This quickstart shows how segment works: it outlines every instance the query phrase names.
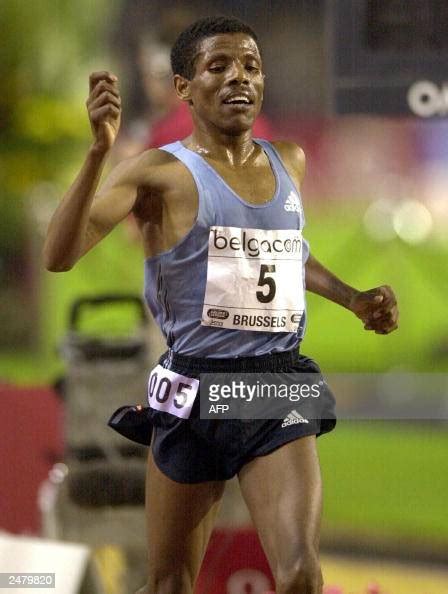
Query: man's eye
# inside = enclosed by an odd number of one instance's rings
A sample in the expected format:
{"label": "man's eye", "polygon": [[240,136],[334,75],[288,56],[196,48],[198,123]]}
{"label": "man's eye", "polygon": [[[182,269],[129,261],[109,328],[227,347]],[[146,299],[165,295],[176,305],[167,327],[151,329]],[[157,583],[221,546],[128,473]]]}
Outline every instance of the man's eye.
{"label": "man's eye", "polygon": [[213,66],[209,67],[209,69],[210,71],[215,73],[219,72],[223,72],[225,70],[225,66],[223,65],[216,65],[218,66]]}
{"label": "man's eye", "polygon": [[259,68],[257,66],[253,65],[248,65],[247,64],[246,69],[251,72],[255,72],[259,71]]}

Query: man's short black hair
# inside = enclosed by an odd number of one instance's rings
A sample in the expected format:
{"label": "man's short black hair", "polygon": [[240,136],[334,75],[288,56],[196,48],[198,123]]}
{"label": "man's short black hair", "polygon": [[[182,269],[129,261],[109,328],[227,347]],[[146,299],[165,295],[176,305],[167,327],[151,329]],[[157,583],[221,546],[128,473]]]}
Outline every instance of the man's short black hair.
{"label": "man's short black hair", "polygon": [[233,33],[243,33],[248,35],[253,38],[256,43],[258,43],[257,35],[251,27],[235,17],[215,16],[213,17],[208,17],[198,20],[192,24],[179,35],[172,48],[171,53],[171,65],[173,74],[178,74],[190,80],[194,75],[194,61],[197,54],[197,49],[200,42],[205,38],[220,34]]}

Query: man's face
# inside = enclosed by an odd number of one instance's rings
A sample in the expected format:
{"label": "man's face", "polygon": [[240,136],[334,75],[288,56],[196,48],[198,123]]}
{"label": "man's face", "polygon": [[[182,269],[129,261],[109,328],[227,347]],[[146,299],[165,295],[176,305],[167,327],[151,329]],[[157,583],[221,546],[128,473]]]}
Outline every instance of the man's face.
{"label": "man's face", "polygon": [[250,129],[261,108],[263,96],[264,82],[261,59],[256,42],[248,34],[237,33],[235,34],[221,34],[206,38],[200,42],[195,62],[194,74],[188,85],[189,100],[192,104],[196,116],[202,121],[211,123],[221,130],[234,134]]}

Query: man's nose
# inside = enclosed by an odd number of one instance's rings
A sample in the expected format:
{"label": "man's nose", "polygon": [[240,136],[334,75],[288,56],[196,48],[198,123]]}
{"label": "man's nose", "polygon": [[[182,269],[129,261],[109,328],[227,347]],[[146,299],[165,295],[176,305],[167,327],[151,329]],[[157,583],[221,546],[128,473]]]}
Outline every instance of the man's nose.
{"label": "man's nose", "polygon": [[248,74],[245,67],[240,61],[235,61],[232,63],[232,67],[229,74],[230,76],[230,82],[238,82],[236,83],[248,82]]}

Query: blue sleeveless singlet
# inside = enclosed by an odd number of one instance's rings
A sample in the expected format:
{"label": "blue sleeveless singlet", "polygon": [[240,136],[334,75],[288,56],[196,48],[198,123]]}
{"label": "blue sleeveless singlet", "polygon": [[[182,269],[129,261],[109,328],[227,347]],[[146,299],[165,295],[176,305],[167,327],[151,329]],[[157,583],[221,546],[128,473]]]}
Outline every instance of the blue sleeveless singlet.
{"label": "blue sleeveless singlet", "polygon": [[[247,328],[261,326],[261,330],[222,328],[220,320],[238,309],[223,311],[219,307],[203,308],[207,288],[213,285],[213,269],[209,269],[208,280],[209,245],[232,247],[232,254],[243,254],[250,259],[262,261],[259,247],[271,251],[292,250],[290,239],[257,240],[254,234],[272,230],[279,230],[280,237],[286,237],[287,230],[302,230],[305,222],[299,193],[276,150],[269,142],[258,139],[253,141],[262,146],[268,158],[275,178],[276,188],[273,198],[268,202],[260,204],[250,204],[236,194],[216,171],[198,154],[184,147],[180,141],[160,147],[183,163],[191,173],[197,187],[199,201],[197,218],[193,226],[183,239],[168,251],[146,259],[144,293],[147,304],[167,340],[168,347],[174,352],[185,356],[222,358],[264,355],[296,348],[304,334],[306,321],[305,301],[296,331],[263,331],[263,324],[280,325],[285,322],[271,313],[257,316],[254,308],[248,307],[245,316],[235,316],[234,320],[244,320]],[[261,301],[268,299],[264,294],[274,289],[275,267],[261,264],[259,283],[254,284]],[[304,292],[305,273],[304,266],[309,253],[308,243],[302,238],[302,268],[298,276]],[[217,318],[209,326],[201,324],[205,310]],[[236,276],[232,287],[227,286],[227,293],[237,292],[242,285]],[[238,260],[223,257],[216,262],[224,262],[223,266],[232,265]],[[230,234],[224,238],[225,227],[230,229]],[[260,265],[251,261],[251,266]]]}

